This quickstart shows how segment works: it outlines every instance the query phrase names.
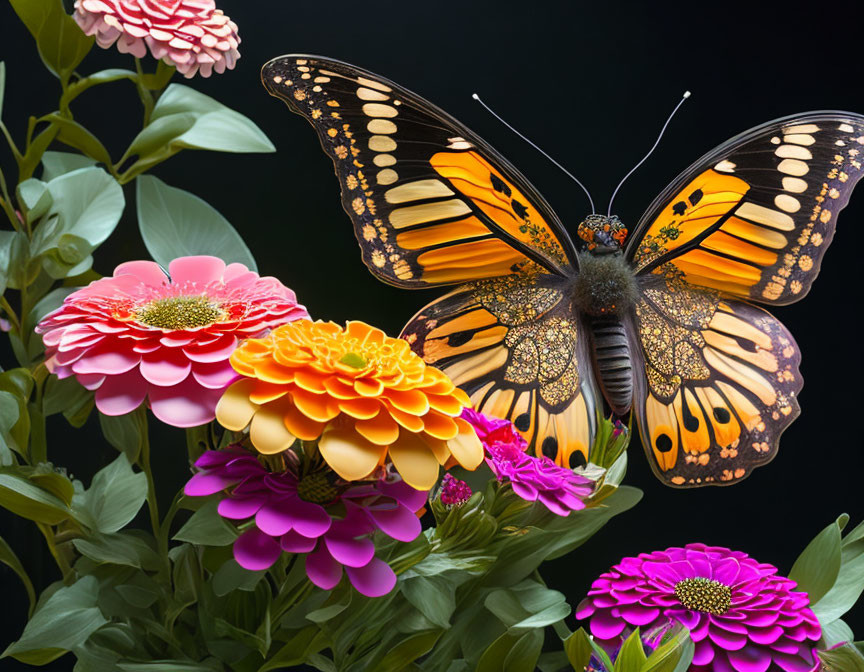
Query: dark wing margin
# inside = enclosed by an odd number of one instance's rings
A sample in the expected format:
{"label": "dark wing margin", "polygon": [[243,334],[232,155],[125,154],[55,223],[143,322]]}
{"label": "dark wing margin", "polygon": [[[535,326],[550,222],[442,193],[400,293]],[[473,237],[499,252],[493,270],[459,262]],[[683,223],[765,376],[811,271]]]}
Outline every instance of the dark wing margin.
{"label": "dark wing margin", "polygon": [[864,149],[864,116],[855,113],[827,111],[802,114],[772,121],[733,138],[688,167],[650,206],[629,239],[625,253],[637,271],[682,279],[691,284],[716,289],[733,296],[771,305],[784,305],[798,300],[806,294],[817,274],[823,256],[834,235],[838,213],[847,204],[854,186],[862,176],[862,153]]}
{"label": "dark wing margin", "polygon": [[288,55],[271,60],[262,68],[262,82],[268,91],[314,125],[324,150],[333,161],[341,185],[343,206],[352,220],[365,263],[378,278],[400,287],[419,288],[502,276],[534,268],[556,275],[569,275],[576,264],[575,248],[549,205],[520,172],[462,124],[422,98],[382,77],[342,62],[310,55]]}

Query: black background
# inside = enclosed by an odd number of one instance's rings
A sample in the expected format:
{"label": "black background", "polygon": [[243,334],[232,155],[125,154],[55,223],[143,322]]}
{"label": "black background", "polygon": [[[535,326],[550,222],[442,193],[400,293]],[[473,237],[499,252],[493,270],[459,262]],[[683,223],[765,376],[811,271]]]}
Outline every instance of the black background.
{"label": "black background", "polygon": [[[219,4],[240,26],[242,58],[234,71],[190,84],[254,119],[273,141],[277,154],[235,155],[187,151],[155,169],[154,174],[209,201],[233,223],[256,256],[262,273],[274,275],[293,288],[314,317],[337,320],[360,318],[396,334],[415,311],[437,293],[401,291],[378,282],[363,267],[348,218],[341,209],[334,173],[311,128],[261,88],[257,70],[271,57],[290,52],[321,54],[352,62],[404,84],[454,114],[508,156],[537,185],[572,231],[588,210],[584,197],[574,184],[485,113],[470,97],[475,90],[504,117],[583,179],[602,208],[615,184],[651,145],[666,116],[686,88],[694,92],[672,124],[659,150],[618,195],[615,211],[631,227],[654,196],[691,161],[734,134],[773,118],[815,109],[864,110],[858,39],[854,33],[860,10],[854,2],[808,3],[806,11],[789,2],[689,4],[609,2],[328,2],[225,0]],[[668,489],[655,480],[636,439],[626,482],[645,490],[644,501],[602,530],[586,547],[543,568],[544,577],[576,605],[595,576],[623,556],[698,541],[738,548],[787,572],[806,543],[841,512],[849,512],[855,525],[862,519],[862,354],[860,330],[864,194],[858,194],[843,214],[835,244],[826,255],[822,275],[804,302],[775,311],[796,337],[803,353],[802,415],[785,434],[777,460],[734,487],[678,491]],[[29,114],[43,114],[55,109],[59,85],[41,66],[32,40],[4,1],[0,5],[0,57],[8,63],[4,120],[19,140]],[[118,83],[89,91],[72,106],[78,120],[95,132],[117,158],[139,128],[141,111],[132,84]],[[51,458],[85,480],[114,455],[92,423],[77,433],[60,421],[49,423]],[[164,506],[188,476],[183,432],[167,428],[158,430],[154,459]],[[32,526],[3,513],[1,533],[24,559],[39,590],[56,578],[43,544]],[[146,257],[134,220],[133,190],[127,187],[127,211],[115,235],[97,251],[95,269],[106,275],[120,261]],[[27,599],[15,575],[0,565],[5,604],[0,648],[19,635]],[[133,67],[128,57],[95,48],[79,69],[83,74],[110,67]],[[863,636],[864,608],[858,607],[846,619]],[[8,178],[15,174],[4,145],[0,160]],[[51,670],[71,670],[70,656],[50,665]],[[15,661],[3,660],[0,670],[19,670]],[[15,366],[4,348],[1,365]]]}

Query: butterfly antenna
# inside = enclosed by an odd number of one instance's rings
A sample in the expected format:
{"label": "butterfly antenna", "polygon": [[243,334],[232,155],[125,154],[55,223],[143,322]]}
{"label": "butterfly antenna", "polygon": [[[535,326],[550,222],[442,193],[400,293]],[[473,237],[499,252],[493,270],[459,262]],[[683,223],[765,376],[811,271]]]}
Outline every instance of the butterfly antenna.
{"label": "butterfly antenna", "polygon": [[615,197],[623,184],[651,155],[655,151],[672,119],[680,107],[691,95],[691,91],[685,91],[682,97],[668,117],[661,130],[654,144],[645,156],[624,176],[615,189],[610,199],[607,212],[607,216],[611,216],[612,207]]}
{"label": "butterfly antenna", "polygon": [[593,200],[588,190],[581,181],[566,169],[557,161],[537,145],[517,130],[494,111],[480,98],[478,94],[473,93],[472,98],[478,102],[501,123],[544,156],[575,182],[584,192],[588,198],[592,214],[596,214],[596,211]]}

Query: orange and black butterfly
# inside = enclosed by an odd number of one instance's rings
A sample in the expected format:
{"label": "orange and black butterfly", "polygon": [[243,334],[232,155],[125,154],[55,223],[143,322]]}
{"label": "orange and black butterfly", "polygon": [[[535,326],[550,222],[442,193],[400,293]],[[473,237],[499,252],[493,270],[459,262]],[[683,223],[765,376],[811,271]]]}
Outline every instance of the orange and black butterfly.
{"label": "orange and black butterfly", "polygon": [[735,483],[776,455],[779,436],[798,414],[800,352],[787,328],[755,303],[784,306],[806,295],[834,233],[838,215],[862,174],[864,116],[842,112],[812,112],[773,121],[741,134],[702,157],[675,179],[651,204],[630,235],[616,216],[590,215],[580,224],[574,241],[546,201],[516,168],[457,120],[415,94],[386,79],[342,62],[299,54],[278,58],[263,66],[265,88],[314,125],[341,183],[343,205],[354,223],[364,262],[378,278],[405,289],[455,285],[451,291],[422,309],[402,331],[418,354],[450,375],[484,413],[512,419],[536,453],[573,467],[586,463],[603,397],[614,414],[635,412],[644,446],[657,476],[666,484],[682,487]]}

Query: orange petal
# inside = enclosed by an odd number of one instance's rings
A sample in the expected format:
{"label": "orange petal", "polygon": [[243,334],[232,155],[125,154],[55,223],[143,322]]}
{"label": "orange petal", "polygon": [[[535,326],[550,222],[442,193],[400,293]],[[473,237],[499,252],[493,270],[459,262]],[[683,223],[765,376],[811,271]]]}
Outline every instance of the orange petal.
{"label": "orange petal", "polygon": [[385,410],[382,408],[376,417],[366,420],[358,420],[355,424],[355,430],[376,445],[387,446],[391,444],[397,440],[399,436],[399,426]]}
{"label": "orange petal", "polygon": [[338,409],[334,409],[328,402],[330,400],[328,395],[324,394],[316,394],[300,389],[295,389],[292,393],[292,397],[294,404],[298,410],[312,420],[323,423],[331,420],[338,415]]}
{"label": "orange petal", "polygon": [[407,390],[403,391],[389,390],[386,396],[397,409],[411,414],[421,416],[427,413],[430,407],[430,403],[425,394],[418,390]]}
{"label": "orange petal", "polygon": [[454,388],[453,394],[463,407],[471,408],[473,405],[467,393],[459,387]]}
{"label": "orange petal", "polygon": [[334,428],[330,425],[324,432],[319,442],[319,451],[326,462],[342,478],[349,481],[359,480],[368,477],[375,469],[387,448],[375,445],[354,431]]}
{"label": "orange petal", "polygon": [[453,418],[433,410],[423,416],[423,419],[425,432],[434,438],[447,441],[452,439],[459,433],[459,429]]}
{"label": "orange petal", "polygon": [[364,397],[378,397],[384,389],[384,386],[381,381],[375,378],[359,378],[354,381],[353,389],[356,393]]}
{"label": "orange petal", "polygon": [[439,470],[439,463],[433,451],[416,435],[403,433],[399,440],[389,447],[389,454],[395,468],[407,484],[416,489],[427,491],[433,487],[437,481]]}
{"label": "orange petal", "polygon": [[386,334],[380,330],[360,321],[348,321],[345,330],[348,336],[355,338],[362,344],[372,343],[381,345],[386,338]]}
{"label": "orange petal", "polygon": [[335,376],[329,376],[324,379],[323,384],[326,391],[333,397],[337,399],[353,399],[357,397],[357,393],[355,391],[353,386],[345,383]]}
{"label": "orange petal", "polygon": [[231,431],[241,431],[247,427],[259,406],[249,400],[249,393],[255,384],[255,380],[245,379],[232,384],[223,394],[216,407],[216,418],[221,425]]}
{"label": "orange petal", "polygon": [[309,441],[317,439],[321,434],[325,424],[320,422],[317,422],[309,418],[296,409],[293,405],[286,405],[283,417],[283,421],[287,429],[299,439]]}
{"label": "orange petal", "polygon": [[286,404],[278,402],[266,405],[258,410],[252,420],[250,427],[250,439],[257,450],[263,454],[273,454],[281,452],[289,448],[296,441],[296,437],[287,429],[283,419]]}
{"label": "orange petal", "polygon": [[484,449],[472,426],[467,422],[460,418],[453,419],[459,428],[459,434],[448,442],[448,445],[452,454],[462,467],[472,471],[478,467],[482,462],[484,457]]}
{"label": "orange petal", "polygon": [[399,410],[388,405],[387,409],[389,413],[399,424],[410,432],[415,433],[423,431],[424,427],[424,422],[420,417],[400,411]]}
{"label": "orange petal", "polygon": [[463,405],[452,395],[435,395],[426,393],[427,398],[432,409],[453,417],[458,416],[462,413]]}
{"label": "orange petal", "polygon": [[293,382],[294,378],[294,369],[283,366],[271,359],[266,359],[256,363],[255,367],[256,377],[265,382],[277,384],[284,384]]}
{"label": "orange petal", "polygon": [[290,387],[285,385],[280,385],[258,381],[256,383],[250,392],[249,397],[252,402],[259,404],[264,404],[279,399],[287,393]]}
{"label": "orange petal", "polygon": [[451,458],[451,453],[447,442],[430,436],[424,433],[419,435],[436,457],[436,460],[444,467]]}
{"label": "orange petal", "polygon": [[338,405],[341,411],[355,418],[365,420],[373,418],[378,414],[382,407],[381,402],[377,399],[364,399],[338,400]]}

